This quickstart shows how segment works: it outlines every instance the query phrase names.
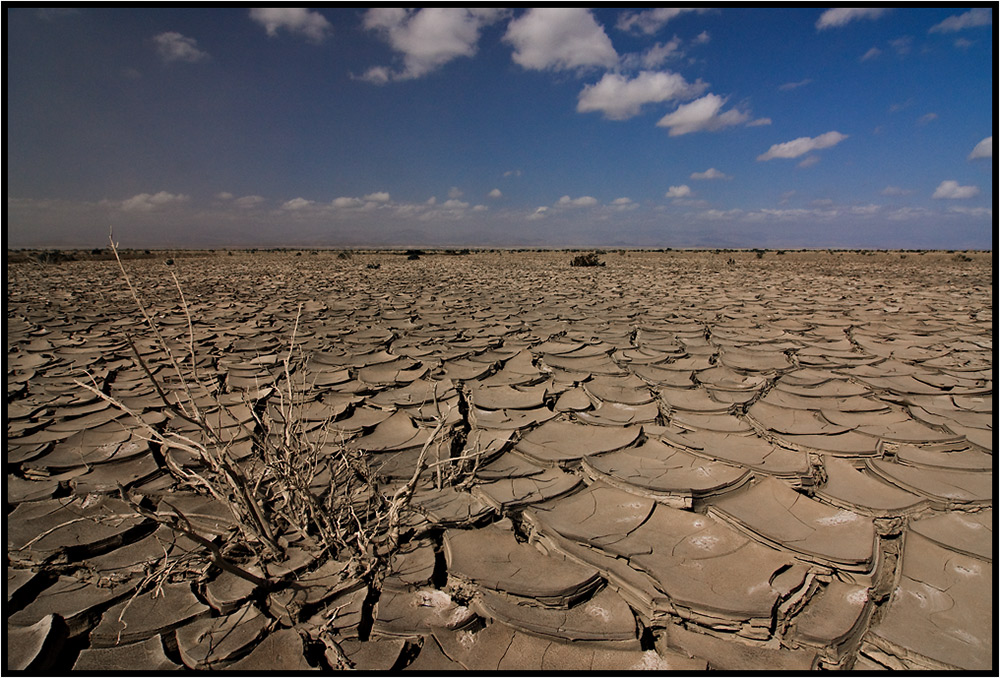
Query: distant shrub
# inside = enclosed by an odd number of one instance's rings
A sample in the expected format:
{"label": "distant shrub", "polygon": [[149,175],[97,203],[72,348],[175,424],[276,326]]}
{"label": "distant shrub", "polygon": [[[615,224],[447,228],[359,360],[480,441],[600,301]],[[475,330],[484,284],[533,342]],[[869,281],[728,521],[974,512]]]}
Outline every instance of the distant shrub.
{"label": "distant shrub", "polygon": [[378,263],[368,263],[366,266],[367,269],[370,269],[375,270],[380,268],[380,264]]}
{"label": "distant shrub", "polygon": [[765,253],[765,251],[761,249],[757,249],[753,250],[755,254],[757,259],[762,259]]}
{"label": "distant shrub", "polygon": [[70,261],[75,261],[76,257],[71,253],[63,252],[59,250],[47,250],[33,253],[33,257],[40,263],[45,264],[57,264]]}
{"label": "distant shrub", "polygon": [[169,258],[165,260],[165,264],[168,266],[170,266],[174,265],[174,260],[171,258]]}
{"label": "distant shrub", "polygon": [[588,267],[605,266],[605,263],[600,261],[597,251],[590,253],[578,255],[571,260],[571,266],[578,267]]}
{"label": "distant shrub", "polygon": [[959,253],[954,256],[954,261],[967,262],[971,262],[972,258],[967,255],[962,253]]}
{"label": "distant shrub", "polygon": [[346,260],[351,258],[351,254],[348,252],[344,251],[340,251],[337,256],[338,259],[342,260]]}

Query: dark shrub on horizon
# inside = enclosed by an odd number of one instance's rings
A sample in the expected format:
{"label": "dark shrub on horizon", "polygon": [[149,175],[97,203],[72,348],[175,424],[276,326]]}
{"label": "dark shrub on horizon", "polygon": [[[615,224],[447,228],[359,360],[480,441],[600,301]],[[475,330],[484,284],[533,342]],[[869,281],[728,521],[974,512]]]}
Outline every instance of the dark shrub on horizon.
{"label": "dark shrub on horizon", "polygon": [[576,267],[588,267],[605,266],[605,263],[600,261],[597,251],[590,253],[578,255],[573,258],[570,265]]}

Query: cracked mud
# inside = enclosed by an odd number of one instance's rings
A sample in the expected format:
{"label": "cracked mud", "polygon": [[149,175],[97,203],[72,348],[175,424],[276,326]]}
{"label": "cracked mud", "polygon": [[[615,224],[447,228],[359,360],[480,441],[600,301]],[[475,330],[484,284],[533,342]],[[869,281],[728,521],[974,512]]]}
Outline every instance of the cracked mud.
{"label": "cracked mud", "polygon": [[[256,410],[282,421],[275,391],[286,377],[280,360],[295,325],[309,384],[299,411],[307,435],[368,454],[388,492],[410,476],[421,448],[441,422],[451,443],[435,461],[465,465],[454,486],[427,470],[414,494],[403,543],[375,600],[339,564],[291,543],[282,566],[246,561],[248,573],[294,578],[298,586],[271,594],[204,559],[179,568],[154,588],[148,577],[180,554],[203,552],[204,545],[130,512],[117,493],[120,484],[157,506],[181,510],[200,537],[221,545],[236,533],[226,506],[175,482],[168,467],[198,468],[196,457],[146,441],[131,416],[73,384],[84,377],[155,425],[197,436],[199,432],[166,412],[122,337],[129,330],[154,373],[170,384],[169,363],[156,353],[112,262],[14,263],[7,267],[7,668],[43,670],[164,670],[179,667],[290,671],[355,667],[368,670],[628,670],[989,669],[993,660],[992,265],[989,253],[959,260],[948,253],[790,253],[634,252],[606,254],[606,268],[571,268],[567,252],[478,252],[463,256],[428,255],[415,262],[393,253],[313,254],[232,252],[178,257],[175,265],[193,321],[195,367],[218,391],[210,417],[241,463],[253,464]],[[185,315],[162,259],[126,261],[168,343],[183,355],[190,338]]]}

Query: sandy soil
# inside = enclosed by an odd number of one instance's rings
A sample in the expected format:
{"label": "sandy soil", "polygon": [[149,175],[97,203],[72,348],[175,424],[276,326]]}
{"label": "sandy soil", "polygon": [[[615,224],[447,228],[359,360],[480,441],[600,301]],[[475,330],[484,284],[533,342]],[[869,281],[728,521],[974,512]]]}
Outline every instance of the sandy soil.
{"label": "sandy soil", "polygon": [[[225,400],[269,408],[295,322],[312,387],[302,400],[308,419],[369,456],[389,489],[406,477],[446,405],[445,433],[453,451],[477,460],[459,487],[438,486],[432,473],[418,487],[403,549],[376,601],[337,575],[335,564],[302,549],[285,566],[302,584],[303,600],[263,594],[244,579],[182,554],[202,548],[129,511],[117,496],[119,483],[155,505],[181,506],[201,536],[225,545],[237,528],[222,506],[173,480],[167,463],[196,464],[142,438],[128,416],[72,382],[85,376],[158,426],[184,431],[184,422],[165,415],[147,378],[132,360],[123,332],[132,332],[155,370],[165,370],[112,261],[10,262],[7,269],[7,667],[55,670],[205,668],[290,670],[352,666],[364,669],[595,670],[990,669],[993,656],[993,270],[991,253],[735,252],[605,252],[603,267],[571,267],[569,252],[488,252],[408,258],[398,253],[209,253],[125,262],[169,343],[183,354],[189,329],[169,271],[180,279],[191,315],[199,370]],[[245,455],[252,455],[253,417],[236,407],[219,421]],[[146,578],[173,561],[177,568],[155,589]]]}

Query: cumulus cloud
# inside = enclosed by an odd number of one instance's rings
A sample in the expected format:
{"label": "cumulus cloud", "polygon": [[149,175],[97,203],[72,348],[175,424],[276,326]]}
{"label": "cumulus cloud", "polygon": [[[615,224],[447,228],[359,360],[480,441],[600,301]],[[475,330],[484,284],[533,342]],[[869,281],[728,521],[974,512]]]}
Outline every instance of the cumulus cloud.
{"label": "cumulus cloud", "polygon": [[563,195],[557,202],[557,206],[566,207],[590,207],[598,205],[598,200],[591,196],[583,196],[576,198],[571,198],[567,195]]}
{"label": "cumulus cloud", "polygon": [[372,67],[362,78],[380,84],[393,79],[405,80],[421,77],[439,68],[455,58],[474,55],[482,28],[504,16],[501,10],[484,8],[474,9],[451,7],[436,7],[414,10],[399,8],[381,7],[368,10],[363,19],[364,28],[379,32],[395,51],[403,55],[404,65],[401,71],[395,72],[386,67]]}
{"label": "cumulus cloud", "polygon": [[209,58],[208,53],[198,48],[196,40],[185,36],[177,32],[169,31],[154,36],[153,40],[158,54],[164,62],[180,62],[193,63]]}
{"label": "cumulus cloud", "polygon": [[731,179],[732,177],[714,168],[710,168],[703,172],[695,172],[690,175],[690,178],[696,180],[714,180]]}
{"label": "cumulus cloud", "polygon": [[532,8],[519,17],[511,21],[503,39],[514,47],[513,61],[527,70],[573,70],[591,67],[613,68],[618,62],[618,55],[603,28],[594,18],[589,10],[582,8],[556,7],[552,8]]}
{"label": "cumulus cloud", "polygon": [[642,71],[632,79],[616,73],[607,73],[596,83],[585,87],[579,95],[577,111],[581,113],[599,111],[603,113],[605,118],[616,120],[624,120],[639,114],[642,106],[649,103],[658,103],[674,99],[688,99],[699,94],[708,86],[700,80],[693,84],[687,82],[681,75],[667,71],[662,72]]}
{"label": "cumulus cloud", "polygon": [[620,30],[651,35],[657,32],[671,20],[685,13],[703,13],[709,11],[708,9],[694,8],[658,8],[636,12],[624,12],[615,25]]}
{"label": "cumulus cloud", "polygon": [[189,196],[182,194],[172,194],[165,191],[161,191],[155,194],[144,193],[138,194],[121,202],[120,207],[123,211],[149,212],[173,205],[188,202]]}
{"label": "cumulus cloud", "polygon": [[377,191],[364,196],[364,200],[368,201],[381,203],[385,203],[389,202],[390,198],[390,193],[383,191]]}
{"label": "cumulus cloud", "polygon": [[342,196],[334,199],[331,203],[334,208],[341,209],[354,209],[362,207],[366,204],[364,200],[356,197]]}
{"label": "cumulus cloud", "polygon": [[726,100],[722,97],[714,94],[709,94],[687,104],[680,105],[673,113],[665,115],[656,125],[669,128],[669,136],[675,136],[702,131],[712,131],[746,122],[750,117],[748,113],[733,109],[719,113]]}
{"label": "cumulus cloud", "polygon": [[815,137],[802,137],[783,143],[772,145],[767,152],[757,157],[757,161],[764,161],[776,158],[796,158],[816,150],[832,147],[849,137],[836,131],[832,131]]}
{"label": "cumulus cloud", "polygon": [[929,30],[930,33],[941,32],[956,32],[968,28],[988,25],[992,25],[992,11],[987,8],[974,8],[962,14],[950,16],[938,24],[932,26]]}
{"label": "cumulus cloud", "polygon": [[284,202],[281,206],[281,210],[292,211],[297,211],[305,209],[314,205],[314,201],[302,198],[301,196]]}
{"label": "cumulus cloud", "polygon": [[976,145],[968,157],[969,160],[980,158],[992,158],[992,150],[993,136],[985,138]]}
{"label": "cumulus cloud", "polygon": [[859,19],[875,19],[886,13],[889,9],[883,8],[859,7],[853,8],[835,8],[827,10],[821,15],[816,24],[817,30],[822,30],[830,28],[842,26]]}
{"label": "cumulus cloud", "polygon": [[683,185],[676,186],[670,186],[664,197],[675,199],[687,198],[693,195],[693,192],[688,185]]}
{"label": "cumulus cloud", "polygon": [[975,186],[960,186],[957,181],[951,180],[944,180],[937,188],[931,198],[938,199],[965,199],[977,196],[980,192],[979,188]]}
{"label": "cumulus cloud", "polygon": [[546,206],[540,206],[531,214],[527,216],[527,220],[537,220],[545,218],[547,214],[549,208]]}
{"label": "cumulus cloud", "polygon": [[666,43],[657,43],[643,52],[637,58],[630,55],[623,57],[623,62],[628,61],[630,64],[635,58],[645,68],[649,69],[658,68],[664,63],[669,60],[681,58],[684,54],[681,48],[681,42],[679,38],[675,37]]}
{"label": "cumulus cloud", "polygon": [[322,42],[332,27],[328,20],[320,13],[303,8],[285,7],[278,8],[254,8],[250,10],[250,19],[263,26],[269,36],[275,36],[279,30],[285,30],[294,35],[300,35],[313,42],[317,43]]}
{"label": "cumulus cloud", "polygon": [[621,197],[613,200],[611,203],[612,208],[618,211],[623,211],[635,209],[639,207],[638,203],[636,203],[628,197]]}
{"label": "cumulus cloud", "polygon": [[498,188],[495,188],[487,194],[489,198],[497,199],[501,198],[503,194]]}

